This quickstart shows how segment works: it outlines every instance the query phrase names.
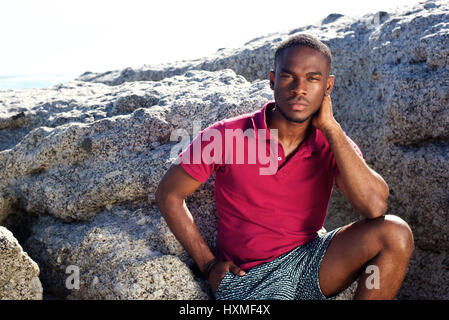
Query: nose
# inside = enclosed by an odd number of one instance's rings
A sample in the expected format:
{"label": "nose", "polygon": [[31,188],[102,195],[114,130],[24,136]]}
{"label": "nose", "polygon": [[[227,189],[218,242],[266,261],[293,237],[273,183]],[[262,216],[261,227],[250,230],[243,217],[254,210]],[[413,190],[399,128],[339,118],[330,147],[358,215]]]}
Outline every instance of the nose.
{"label": "nose", "polygon": [[296,80],[292,82],[291,87],[291,91],[295,93],[297,94],[295,95],[304,95],[308,92],[307,91],[306,81],[301,81],[300,79],[296,79]]}

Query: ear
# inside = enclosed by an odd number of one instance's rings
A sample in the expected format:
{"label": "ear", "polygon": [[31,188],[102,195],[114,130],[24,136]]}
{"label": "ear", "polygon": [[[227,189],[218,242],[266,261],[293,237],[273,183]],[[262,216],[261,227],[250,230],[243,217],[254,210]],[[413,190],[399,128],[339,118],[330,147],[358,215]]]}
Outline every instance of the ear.
{"label": "ear", "polygon": [[330,94],[332,91],[334,83],[335,77],[334,75],[329,75],[327,80],[326,87],[325,95],[330,95]]}
{"label": "ear", "polygon": [[270,73],[270,88],[273,89],[274,89],[275,75],[275,74],[274,70],[271,70]]}

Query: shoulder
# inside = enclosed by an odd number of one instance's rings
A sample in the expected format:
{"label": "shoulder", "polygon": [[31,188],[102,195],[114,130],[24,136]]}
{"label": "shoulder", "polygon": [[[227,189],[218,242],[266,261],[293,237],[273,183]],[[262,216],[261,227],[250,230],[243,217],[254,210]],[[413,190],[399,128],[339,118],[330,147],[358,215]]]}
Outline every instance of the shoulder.
{"label": "shoulder", "polygon": [[316,134],[315,141],[314,141],[316,149],[321,150],[329,149],[330,147],[330,146],[324,134],[318,129],[316,129]]}
{"label": "shoulder", "polygon": [[216,122],[205,129],[204,130],[216,129],[217,130],[223,131],[226,129],[242,129],[244,130],[252,127],[253,119],[255,114],[254,112],[252,113],[247,113],[240,115],[221,120]]}

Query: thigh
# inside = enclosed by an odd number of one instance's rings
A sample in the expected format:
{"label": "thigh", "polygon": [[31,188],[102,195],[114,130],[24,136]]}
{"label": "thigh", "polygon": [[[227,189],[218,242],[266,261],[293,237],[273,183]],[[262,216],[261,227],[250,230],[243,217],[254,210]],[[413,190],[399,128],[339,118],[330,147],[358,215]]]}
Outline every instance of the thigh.
{"label": "thigh", "polygon": [[344,290],[353,282],[357,279],[366,263],[375,257],[382,250],[382,243],[376,230],[382,222],[382,218],[371,220],[364,220],[358,221],[343,227],[337,232],[328,247],[321,263],[319,270],[319,283],[322,293],[328,297],[336,294]]}

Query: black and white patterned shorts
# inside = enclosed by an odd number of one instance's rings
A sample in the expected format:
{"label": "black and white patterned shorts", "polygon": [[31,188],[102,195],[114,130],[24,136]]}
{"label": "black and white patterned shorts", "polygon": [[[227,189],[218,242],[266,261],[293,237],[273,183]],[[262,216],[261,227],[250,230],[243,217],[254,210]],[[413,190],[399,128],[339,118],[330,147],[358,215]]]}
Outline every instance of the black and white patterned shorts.
{"label": "black and white patterned shorts", "polygon": [[301,245],[290,251],[271,261],[252,268],[243,276],[239,276],[235,275],[231,272],[227,272],[221,282],[215,294],[216,300],[324,300],[336,298],[335,296],[328,298],[323,295],[319,285],[319,269],[321,262],[330,243],[337,231],[342,228],[337,228],[322,235],[303,245]]}

